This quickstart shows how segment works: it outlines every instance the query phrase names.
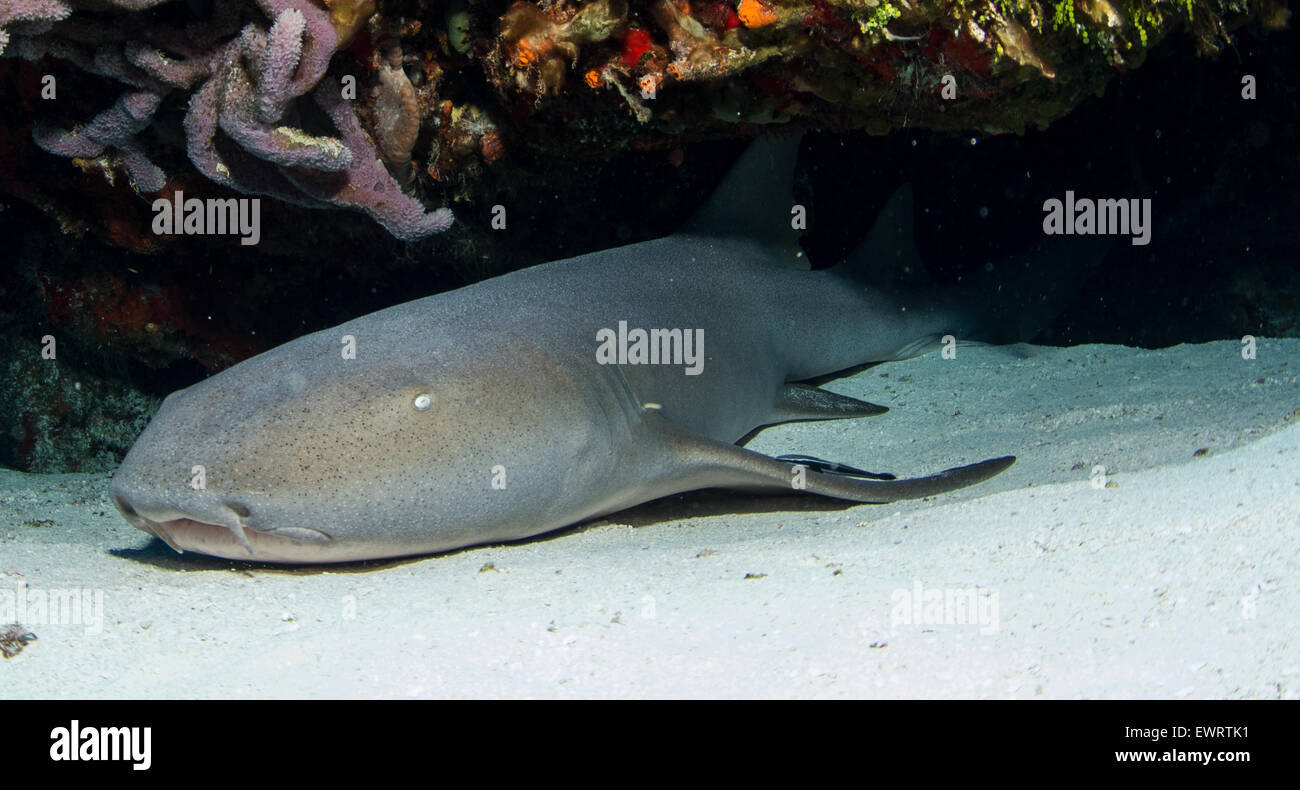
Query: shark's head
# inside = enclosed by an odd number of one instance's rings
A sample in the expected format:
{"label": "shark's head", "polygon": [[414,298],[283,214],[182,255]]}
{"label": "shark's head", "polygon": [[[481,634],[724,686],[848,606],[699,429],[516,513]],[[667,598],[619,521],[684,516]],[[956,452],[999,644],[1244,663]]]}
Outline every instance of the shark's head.
{"label": "shark's head", "polygon": [[[564,472],[533,462],[538,451],[582,454],[567,444],[591,440],[581,432],[535,430],[557,412],[555,398],[573,399],[572,385],[536,355],[438,344],[435,331],[407,333],[399,321],[386,326],[342,327],[299,338],[168,397],[120,466],[109,488],[114,502],[129,522],[178,549],[230,558],[282,562],[332,562],[420,553],[517,536],[493,533],[486,525],[511,524],[513,512],[543,517],[549,491],[552,497]],[[355,358],[344,358],[350,331],[358,342]],[[535,448],[533,441],[547,441],[552,447]]]}

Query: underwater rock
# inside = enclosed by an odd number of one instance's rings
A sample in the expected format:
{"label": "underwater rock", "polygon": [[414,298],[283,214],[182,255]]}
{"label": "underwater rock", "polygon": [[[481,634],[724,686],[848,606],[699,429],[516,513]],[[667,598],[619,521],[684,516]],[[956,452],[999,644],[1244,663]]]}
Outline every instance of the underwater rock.
{"label": "underwater rock", "polygon": [[0,341],[15,352],[0,363],[0,465],[36,472],[111,471],[158,406],[160,399],[139,393],[127,380],[61,363],[44,353],[54,345],[51,336],[42,345],[12,334],[2,334]]}
{"label": "underwater rock", "polygon": [[[78,106],[111,89],[120,101],[89,120],[46,102],[33,103],[34,140],[46,151],[69,158],[86,179],[128,173],[116,189],[158,192],[195,171],[232,190],[313,208],[344,207],[363,210],[400,239],[417,240],[447,229],[451,213],[425,209],[425,194],[476,203],[495,191],[513,166],[502,154],[521,145],[555,151],[557,126],[579,133],[585,144],[565,147],[563,155],[600,159],[622,150],[670,149],[692,141],[753,135],[756,127],[793,124],[800,128],[863,129],[881,135],[903,128],[993,134],[1045,127],[1143,59],[1170,32],[1183,28],[1202,52],[1217,52],[1248,21],[1272,30],[1286,25],[1290,13],[1282,0],[996,0],[532,0],[437,3],[413,0],[254,0],[205,5],[163,0],[69,0],[9,3],[0,15],[4,57],[22,59],[41,80],[53,77]],[[323,120],[306,95],[360,119],[365,127],[354,132]],[[341,85],[342,99],[319,95],[326,77]],[[186,108],[183,130],[174,125],[178,107]],[[374,169],[373,158],[383,160],[388,176]]]}
{"label": "underwater rock", "polygon": [[[624,24],[612,13],[600,39],[587,25],[581,49],[569,29],[600,4],[577,6],[565,2],[515,3],[502,17],[499,38],[482,58],[503,100],[517,99],[534,112],[578,114],[614,146],[656,138],[680,139],[734,134],[736,122],[760,125],[793,121],[818,128],[865,129],[876,135],[903,128],[995,133],[1046,127],[1124,71],[1140,66],[1148,51],[1175,29],[1185,28],[1203,52],[1216,52],[1231,39],[1229,31],[1254,16],[1273,28],[1285,22],[1272,3],[1249,0],[1084,0],[977,2],[946,0],[850,0],[695,2],[680,0],[630,0]],[[611,103],[636,122],[630,127],[611,117]],[[586,74],[585,84],[565,80],[567,70]],[[584,88],[602,94],[593,105]]]}

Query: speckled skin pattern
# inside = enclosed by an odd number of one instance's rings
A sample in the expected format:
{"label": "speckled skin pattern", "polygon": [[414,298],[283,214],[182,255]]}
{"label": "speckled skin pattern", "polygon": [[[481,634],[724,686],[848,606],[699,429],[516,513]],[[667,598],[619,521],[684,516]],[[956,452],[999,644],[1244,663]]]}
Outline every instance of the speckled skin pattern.
{"label": "speckled skin pattern", "polygon": [[[788,248],[743,238],[681,234],[529,268],[451,292],[395,306],[282,345],[169,397],[116,472],[110,491],[127,520],[178,548],[233,558],[288,562],[328,562],[427,553],[530,536],[672,493],[711,486],[790,491],[791,466],[733,445],[757,426],[789,419],[860,416],[878,411],[811,389],[790,394],[787,383],[894,356],[915,341],[956,327],[956,319],[940,310],[908,306],[837,272],[788,269]],[[703,330],[703,371],[687,376],[682,365],[598,364],[597,333],[623,322],[629,327]],[[806,491],[861,501],[881,501],[927,495],[984,480],[1011,463],[998,459],[913,481],[865,480],[809,471]],[[355,338],[355,359],[342,354],[347,337]],[[203,488],[194,487],[196,466],[202,467]]]}

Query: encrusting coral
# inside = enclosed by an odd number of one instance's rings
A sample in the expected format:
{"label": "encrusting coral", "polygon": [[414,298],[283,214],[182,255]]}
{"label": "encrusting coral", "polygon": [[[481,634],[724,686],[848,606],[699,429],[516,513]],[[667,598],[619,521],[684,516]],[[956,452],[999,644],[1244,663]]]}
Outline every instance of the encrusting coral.
{"label": "encrusting coral", "polygon": [[[1139,67],[1148,50],[1177,26],[1186,26],[1202,51],[1214,52],[1230,39],[1230,28],[1257,16],[1266,27],[1284,26],[1287,13],[1277,0],[788,0],[633,0],[624,14],[622,0],[516,2],[500,19],[498,40],[484,59],[501,95],[526,94],[537,111],[556,101],[569,70],[583,73],[589,89],[611,89],[642,129],[640,137],[686,127],[697,134],[725,125],[799,122],[815,127],[864,128],[876,134],[907,126],[998,133],[1048,125],[1124,70]],[[590,14],[612,21],[603,38],[575,36],[572,27]]]}

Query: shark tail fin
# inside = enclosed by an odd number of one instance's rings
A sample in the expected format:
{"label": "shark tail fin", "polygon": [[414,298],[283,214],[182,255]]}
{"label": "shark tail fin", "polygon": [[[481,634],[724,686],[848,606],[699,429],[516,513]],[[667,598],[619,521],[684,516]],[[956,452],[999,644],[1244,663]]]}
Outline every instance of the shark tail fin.
{"label": "shark tail fin", "polygon": [[894,359],[918,355],[935,347],[942,334],[954,334],[959,345],[1000,344],[1030,341],[1051,324],[1099,268],[1114,241],[1110,237],[1080,236],[1043,237],[1002,261],[950,285],[937,285],[930,277],[915,247],[914,197],[910,184],[904,184],[891,196],[865,241],[834,271],[859,282],[899,295],[904,303],[934,305],[936,313],[950,317],[945,327],[934,335],[920,338],[900,350]]}
{"label": "shark tail fin", "polygon": [[1082,290],[1085,284],[1100,268],[1114,241],[1111,237],[1044,237],[998,264],[972,278],[969,283],[955,286],[956,298],[978,306],[970,325],[969,338],[996,344],[1027,342],[1049,327]]}

